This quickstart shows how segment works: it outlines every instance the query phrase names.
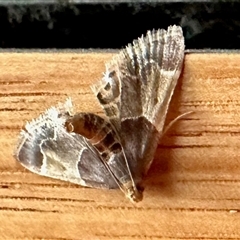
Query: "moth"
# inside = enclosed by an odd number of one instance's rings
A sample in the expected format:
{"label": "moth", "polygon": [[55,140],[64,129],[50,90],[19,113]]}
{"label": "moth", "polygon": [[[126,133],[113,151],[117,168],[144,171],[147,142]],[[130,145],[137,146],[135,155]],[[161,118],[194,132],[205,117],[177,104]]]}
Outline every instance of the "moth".
{"label": "moth", "polygon": [[49,177],[63,180],[88,187],[110,189],[120,188],[127,198],[134,202],[141,201],[143,194],[142,181],[152,163],[159,140],[164,132],[165,119],[174,90],[181,72],[184,56],[184,39],[181,27],[173,25],[166,30],[158,30],[148,31],[146,35],[134,41],[125,48],[106,65],[106,71],[102,79],[92,86],[92,90],[106,114],[105,119],[92,113],[73,113],[71,100],[67,98],[66,102],[50,108],[36,119],[26,124],[25,128],[21,131],[18,144],[14,154],[16,159],[26,168],[35,173]]}

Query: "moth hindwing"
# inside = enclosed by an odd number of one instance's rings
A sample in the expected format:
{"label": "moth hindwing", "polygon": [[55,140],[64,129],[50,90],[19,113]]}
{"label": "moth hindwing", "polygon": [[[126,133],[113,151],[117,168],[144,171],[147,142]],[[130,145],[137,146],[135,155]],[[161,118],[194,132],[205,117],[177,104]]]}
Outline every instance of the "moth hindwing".
{"label": "moth hindwing", "polygon": [[146,36],[135,40],[124,49],[106,65],[106,72],[101,80],[92,86],[94,93],[106,113],[107,120],[91,113],[83,113],[71,114],[72,110],[71,100],[69,99],[64,103],[51,108],[34,120],[27,124],[20,134],[19,143],[15,152],[16,159],[25,167],[31,171],[41,175],[59,179],[94,188],[120,188],[133,203],[142,200],[142,180],[151,165],[159,139],[162,135],[166,116],[171,98],[181,72],[184,56],[184,40],[181,27],[177,26],[171,26],[166,30],[149,31]]}

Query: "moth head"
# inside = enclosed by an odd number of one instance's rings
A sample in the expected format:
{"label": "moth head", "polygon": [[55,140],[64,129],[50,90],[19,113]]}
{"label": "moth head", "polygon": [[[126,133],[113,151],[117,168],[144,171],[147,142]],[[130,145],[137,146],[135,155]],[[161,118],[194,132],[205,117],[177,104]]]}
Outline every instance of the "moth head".
{"label": "moth head", "polygon": [[142,200],[143,198],[143,188],[136,188],[135,184],[134,186],[133,184],[132,186],[127,188],[126,193],[125,193],[127,198],[131,200],[130,201],[133,203],[136,203]]}

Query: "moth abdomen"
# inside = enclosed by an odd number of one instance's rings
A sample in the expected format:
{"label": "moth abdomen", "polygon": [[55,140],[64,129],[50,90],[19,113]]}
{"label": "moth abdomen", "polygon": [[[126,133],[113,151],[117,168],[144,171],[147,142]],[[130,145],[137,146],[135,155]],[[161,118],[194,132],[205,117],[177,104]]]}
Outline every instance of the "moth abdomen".
{"label": "moth abdomen", "polygon": [[73,116],[68,118],[65,124],[66,130],[69,132],[74,132],[79,134],[89,139],[93,138],[101,129],[102,128],[101,126],[105,124],[105,120],[102,118],[97,116],[97,115],[89,113],[78,113]]}
{"label": "moth abdomen", "polygon": [[100,117],[97,115],[89,113],[79,113],[71,117],[67,120],[65,125],[67,129],[67,131],[72,132],[74,132],[83,136],[88,139],[88,140],[99,152],[101,154],[104,156],[108,153],[109,156],[111,152],[115,154],[122,151],[122,147],[120,142],[119,141],[116,133],[111,126],[111,124],[104,119]]}
{"label": "moth abdomen", "polygon": [[116,153],[122,151],[122,149],[121,145],[116,137],[116,135],[112,129],[110,132],[109,132],[101,139],[98,138],[90,139],[89,140],[101,153],[107,151],[105,150],[109,150],[111,152]]}

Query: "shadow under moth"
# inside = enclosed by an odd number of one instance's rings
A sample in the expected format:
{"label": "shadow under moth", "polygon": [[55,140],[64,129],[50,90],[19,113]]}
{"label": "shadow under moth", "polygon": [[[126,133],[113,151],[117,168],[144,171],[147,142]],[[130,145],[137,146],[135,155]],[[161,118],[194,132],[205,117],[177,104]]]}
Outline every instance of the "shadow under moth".
{"label": "shadow under moth", "polygon": [[102,79],[92,86],[93,91],[106,114],[106,119],[92,113],[80,113],[72,114],[72,104],[69,98],[65,102],[49,109],[34,120],[27,124],[20,134],[19,142],[14,156],[24,167],[37,174],[67,181],[87,187],[111,189],[120,188],[127,198],[134,202],[142,201],[142,189],[141,183],[151,164],[160,138],[164,132],[164,124],[170,101],[181,72],[184,56],[184,40],[181,27],[177,26],[169,26],[167,31],[162,29],[158,30],[148,31],[146,35],[134,41],[124,49],[106,65],[106,71]]}

